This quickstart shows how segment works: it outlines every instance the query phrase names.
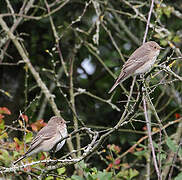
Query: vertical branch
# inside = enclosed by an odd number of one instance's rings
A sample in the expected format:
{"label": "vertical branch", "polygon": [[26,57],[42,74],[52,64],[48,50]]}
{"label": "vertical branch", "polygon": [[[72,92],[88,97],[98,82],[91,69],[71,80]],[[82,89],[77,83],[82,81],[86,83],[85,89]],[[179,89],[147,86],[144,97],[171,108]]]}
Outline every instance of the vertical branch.
{"label": "vertical branch", "polygon": [[166,137],[168,137],[166,130],[164,129],[163,128],[162,122],[161,121],[154,106],[150,97],[148,90],[147,91],[148,86],[144,88],[146,88],[146,97],[147,97],[150,104],[150,106],[159,124],[160,129],[163,129],[164,134],[165,134]]}
{"label": "vertical branch", "polygon": [[16,18],[14,14],[15,14],[13,7],[12,8],[11,4],[9,0],[6,0],[7,6],[12,14],[13,20],[16,21]]}
{"label": "vertical branch", "polygon": [[[147,128],[149,139],[150,146],[152,153],[153,156],[153,160],[156,172],[159,180],[161,180],[161,176],[157,162],[156,155],[155,156],[155,151],[152,140],[151,131],[151,122],[149,120],[147,111],[146,96],[146,95],[143,91],[143,101],[144,111],[145,119],[147,124]],[[147,23],[144,36],[143,40],[143,44],[145,43],[148,32],[148,30],[150,22],[152,12],[154,5],[154,0],[152,0],[150,8],[148,17],[147,22]]]}
{"label": "vertical branch", "polygon": [[151,170],[150,172],[151,166],[150,168],[151,160],[151,152],[150,145],[148,142],[148,149],[146,157],[146,163],[147,161],[146,170],[146,180],[150,180]]}
{"label": "vertical branch", "polygon": [[148,17],[147,22],[146,28],[143,40],[143,45],[145,43],[148,32],[148,28],[150,23],[151,16],[154,4],[154,0],[152,0],[149,13]]}
{"label": "vertical branch", "polygon": [[[78,129],[78,121],[76,115],[75,117],[76,112],[75,101],[74,92],[73,77],[73,71],[74,57],[71,59],[70,70],[70,102],[72,106],[73,111],[74,111],[73,115],[74,129],[76,132]],[[78,132],[76,135],[76,141],[77,149],[80,149],[81,145],[80,144],[80,136]],[[81,152],[79,150],[78,155],[79,157]]]}
{"label": "vertical branch", "polygon": [[[57,50],[62,64],[64,71],[66,75],[67,77],[68,75],[68,74],[66,66],[64,61],[63,58],[59,44],[59,38],[57,33],[56,28],[52,19],[51,15],[49,15],[49,19],[51,24],[52,29],[54,36]],[[49,14],[50,14],[50,8],[46,0],[45,1],[45,3]]]}
{"label": "vertical branch", "polygon": [[[45,112],[47,105],[48,102],[46,98],[45,97],[41,105],[38,116],[37,115],[37,119],[41,119],[43,116]],[[57,81],[62,77],[63,73],[63,67],[60,67],[56,76],[58,78],[56,79]],[[51,82],[50,87],[49,85],[49,89],[50,93],[52,93],[56,87],[56,86],[55,82]]]}
{"label": "vertical branch", "polygon": [[[72,56],[70,64],[70,101],[72,108],[73,112],[73,116],[74,130],[77,131],[78,129],[78,121],[76,113],[75,100],[74,92],[73,77],[73,69],[74,61],[74,57]],[[77,150],[79,150],[81,148],[80,139],[80,135],[78,132],[76,135],[76,144],[77,148],[76,146]],[[75,163],[75,168],[77,171],[78,175],[82,177],[83,175],[83,173],[81,169],[79,169],[79,163],[78,165],[76,164]],[[79,158],[81,155],[81,151],[78,151],[77,155]]]}
{"label": "vertical branch", "polygon": [[120,126],[124,121],[127,117],[127,115],[126,115],[129,110],[128,107],[129,109],[129,104],[132,97],[133,90],[136,79],[136,76],[134,76],[133,79],[132,84],[130,88],[130,92],[128,98],[125,108],[125,110],[122,115],[119,121],[116,126],[116,129],[120,127]]}
{"label": "vertical branch", "polygon": [[[49,17],[52,29],[55,39],[56,47],[58,51],[59,57],[60,57],[63,69],[66,75],[67,77],[68,75],[68,74],[66,66],[62,56],[61,50],[59,44],[59,38],[57,33],[56,28],[52,19],[51,14]],[[72,144],[71,138],[68,138],[67,141],[68,147],[70,152],[72,152],[74,149],[73,142]],[[70,83],[70,90],[71,92],[71,88],[73,92],[73,88],[72,73],[73,75],[72,71],[73,65],[71,64]],[[74,116],[73,122],[74,121],[75,130],[78,130],[78,123],[77,121],[77,125],[76,127],[75,122],[77,119],[75,120],[76,117]],[[46,6],[47,8],[49,14],[50,12],[50,8],[46,0],[45,1]],[[76,136],[77,142],[77,147],[79,150],[80,149],[80,145],[79,143],[79,148],[78,147],[78,137],[80,137],[78,133]],[[76,154],[74,152],[72,155],[73,158],[76,158]],[[72,103],[73,108],[75,111],[76,113],[75,107],[75,105],[74,107]],[[77,165],[75,165],[75,169],[77,169]],[[70,97],[72,97],[72,95],[70,92]]]}
{"label": "vertical branch", "polygon": [[147,128],[149,139],[150,147],[152,152],[154,165],[155,167],[156,172],[159,180],[162,180],[161,177],[158,166],[156,157],[154,147],[152,141],[151,128],[150,124],[151,125],[150,121],[149,120],[147,110],[146,97],[144,91],[143,94],[143,101],[144,111],[145,119],[147,124]]}
{"label": "vertical branch", "polygon": [[130,92],[128,98],[127,103],[125,107],[125,110],[121,118],[122,119],[123,119],[128,110],[130,101],[132,96],[134,85],[136,80],[136,76],[134,76],[133,79],[132,84],[130,88]]}
{"label": "vertical branch", "polygon": [[158,153],[159,154],[158,159],[159,167],[159,171],[161,175],[161,177],[162,179],[162,174],[161,174],[162,170],[162,166],[161,157],[161,153],[162,147],[161,149],[162,145],[162,141],[161,143],[162,139],[162,132],[161,131],[163,130],[159,129],[159,133],[160,137],[159,140]]}
{"label": "vertical branch", "polygon": [[22,120],[22,124],[24,131],[23,142],[24,140],[24,152],[26,152],[26,133],[27,135],[26,128],[26,124],[25,120],[21,111],[20,110],[20,115],[19,116]]}
{"label": "vertical branch", "polygon": [[25,81],[24,79],[25,84],[25,88],[24,92],[25,98],[25,109],[27,107],[28,103],[28,79],[29,75],[28,72],[28,68],[26,64],[25,65],[24,67],[25,71]]}

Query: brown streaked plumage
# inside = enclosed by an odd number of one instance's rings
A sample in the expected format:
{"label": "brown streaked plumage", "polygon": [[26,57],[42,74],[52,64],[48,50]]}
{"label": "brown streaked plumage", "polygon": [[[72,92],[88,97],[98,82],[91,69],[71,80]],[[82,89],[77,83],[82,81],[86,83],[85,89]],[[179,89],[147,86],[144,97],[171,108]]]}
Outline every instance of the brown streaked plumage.
{"label": "brown streaked plumage", "polygon": [[[44,151],[44,152],[49,151],[58,143],[60,139],[66,137],[67,135],[67,130],[66,121],[60,117],[54,116],[48,121],[48,124],[40,130],[32,141],[28,150],[24,155],[13,163],[14,165],[23,159],[34,154],[39,152]],[[62,140],[57,146],[55,152],[59,151],[65,143],[65,140]]]}
{"label": "brown streaked plumage", "polygon": [[118,78],[115,83],[110,90],[109,93],[111,93],[117,86],[119,84],[125,80],[132,75],[136,75],[141,74],[146,72],[152,67],[155,62],[156,59],[159,54],[160,50],[162,49],[157,43],[153,41],[150,41],[145,43],[137,49],[136,49],[125,63]]}

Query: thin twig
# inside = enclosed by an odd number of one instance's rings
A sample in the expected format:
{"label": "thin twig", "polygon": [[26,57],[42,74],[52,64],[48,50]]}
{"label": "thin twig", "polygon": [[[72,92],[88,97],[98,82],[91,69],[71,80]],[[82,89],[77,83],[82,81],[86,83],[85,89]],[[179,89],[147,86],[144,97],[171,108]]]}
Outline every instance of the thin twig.
{"label": "thin twig", "polygon": [[148,16],[146,28],[143,40],[143,45],[145,42],[147,37],[148,31],[149,26],[152,12],[154,4],[154,0],[152,0],[149,13]]}
{"label": "thin twig", "polygon": [[152,140],[151,129],[149,120],[147,111],[146,100],[145,94],[143,94],[143,99],[144,113],[147,124],[147,127],[149,139],[150,147],[152,152],[154,165],[155,167],[156,172],[159,180],[162,180],[161,177],[158,166],[156,157],[154,148]]}

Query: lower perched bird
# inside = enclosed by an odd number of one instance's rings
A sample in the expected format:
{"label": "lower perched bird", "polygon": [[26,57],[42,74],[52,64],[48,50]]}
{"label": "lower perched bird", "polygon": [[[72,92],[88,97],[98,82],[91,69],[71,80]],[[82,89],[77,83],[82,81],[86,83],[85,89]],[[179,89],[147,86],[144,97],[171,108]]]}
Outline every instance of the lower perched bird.
{"label": "lower perched bird", "polygon": [[67,136],[67,130],[66,121],[60,117],[54,116],[48,121],[48,124],[40,130],[32,141],[30,146],[27,152],[20,158],[14,162],[14,165],[23,159],[36,153],[43,151],[50,151],[56,144],[58,145],[57,146],[55,150],[55,152],[59,151],[65,143],[66,140],[65,139],[58,144],[57,144],[59,141],[63,138]]}
{"label": "lower perched bird", "polygon": [[156,43],[157,42],[151,41],[145,43],[137,49],[136,49],[125,63],[118,78],[115,83],[110,90],[109,93],[111,93],[117,86],[119,84],[125,80],[132,75],[136,75],[145,73],[146,72],[152,67],[155,62],[156,59],[159,54],[161,49],[164,49]]}

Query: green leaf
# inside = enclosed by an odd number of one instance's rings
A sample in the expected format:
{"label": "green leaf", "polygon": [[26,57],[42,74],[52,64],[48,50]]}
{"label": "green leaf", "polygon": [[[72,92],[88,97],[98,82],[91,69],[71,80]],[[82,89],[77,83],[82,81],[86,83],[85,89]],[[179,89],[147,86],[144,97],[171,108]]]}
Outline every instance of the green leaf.
{"label": "green leaf", "polygon": [[128,170],[123,170],[119,172],[116,176],[117,178],[121,178],[128,179],[129,175],[129,174]]}
{"label": "green leaf", "polygon": [[34,133],[30,132],[26,134],[25,139],[26,144],[27,143],[31,142],[31,141],[33,138],[33,134]]}
{"label": "green leaf", "polygon": [[4,130],[5,126],[4,124],[4,120],[1,120],[0,127],[0,129]]}
{"label": "green leaf", "polygon": [[174,144],[174,140],[173,142],[170,138],[167,138],[166,143],[170,150],[173,150],[171,151],[176,152],[177,151],[177,147],[175,143]]}
{"label": "green leaf", "polygon": [[162,10],[162,8],[157,8],[156,11],[158,17],[161,17],[163,13]]}
{"label": "green leaf", "polygon": [[6,132],[0,135],[0,139],[8,138],[8,134]]}
{"label": "green leaf", "polygon": [[139,175],[139,172],[135,169],[130,168],[129,170],[120,171],[116,176],[118,178],[131,179]]}
{"label": "green leaf", "polygon": [[9,152],[7,150],[3,149],[1,149],[0,152],[0,159],[1,163],[3,161],[7,166],[12,160],[12,156],[10,156]]}
{"label": "green leaf", "polygon": [[133,154],[137,156],[144,156],[146,154],[147,150],[141,150],[143,151],[134,152]]}
{"label": "green leaf", "polygon": [[158,149],[159,148],[159,144],[158,144],[154,141],[152,141],[154,148]]}
{"label": "green leaf", "polygon": [[166,154],[162,153],[158,153],[157,156],[158,161],[160,157],[160,159],[161,161],[165,159],[166,159]]}
{"label": "green leaf", "polygon": [[163,39],[164,40],[160,40],[160,44],[163,46],[167,46],[168,42],[167,40]]}
{"label": "green leaf", "polygon": [[87,168],[86,163],[85,165],[84,160],[83,160],[79,162],[79,166],[83,169]]}
{"label": "green leaf", "polygon": [[95,180],[97,177],[95,173],[91,174],[92,173],[88,173],[86,179],[89,180]]}
{"label": "green leaf", "polygon": [[65,173],[66,169],[67,168],[63,167],[58,169],[57,170],[58,174],[60,175]]}
{"label": "green leaf", "polygon": [[98,173],[97,168],[93,167],[95,168],[91,168],[91,170],[94,172],[92,173],[97,173],[97,171]]}
{"label": "green leaf", "polygon": [[[146,145],[140,144],[138,146],[143,148],[146,149],[148,148]],[[132,144],[133,144],[133,145],[137,143],[135,140]]]}
{"label": "green leaf", "polygon": [[178,37],[177,35],[173,37],[173,42],[178,43],[181,41],[179,35]]}
{"label": "green leaf", "polygon": [[90,172],[90,168],[86,167],[88,168],[86,168],[83,170],[87,173]]}
{"label": "green leaf", "polygon": [[182,172],[180,173],[176,176],[174,180],[181,180],[182,178]]}
{"label": "green leaf", "polygon": [[130,167],[129,172],[130,179],[134,178],[132,177],[136,177],[139,173],[136,169],[131,169]]}
{"label": "green leaf", "polygon": [[104,171],[105,172],[99,171],[97,177],[99,180],[111,180],[112,176],[112,172],[108,172]]}
{"label": "green leaf", "polygon": [[174,8],[170,6],[167,6],[163,8],[163,11],[165,15],[169,18],[170,18],[171,14],[174,9]]}
{"label": "green leaf", "polygon": [[53,176],[49,176],[44,179],[46,180],[51,180],[55,178]]}
{"label": "green leaf", "polygon": [[13,157],[15,157],[19,156],[19,152],[15,151],[13,151]]}
{"label": "green leaf", "polygon": [[85,179],[81,177],[76,175],[72,175],[71,178],[71,180],[83,180]]}

